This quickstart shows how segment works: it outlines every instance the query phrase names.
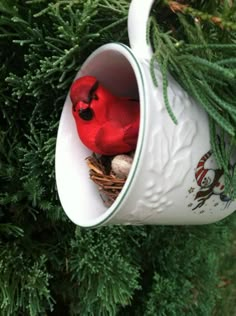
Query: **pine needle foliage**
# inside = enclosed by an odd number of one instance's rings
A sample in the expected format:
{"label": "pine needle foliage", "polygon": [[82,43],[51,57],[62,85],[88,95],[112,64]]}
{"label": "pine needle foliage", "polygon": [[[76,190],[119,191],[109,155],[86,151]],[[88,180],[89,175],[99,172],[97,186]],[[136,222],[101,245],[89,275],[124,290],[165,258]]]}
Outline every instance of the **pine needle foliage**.
{"label": "pine needle foliage", "polygon": [[[82,315],[93,315],[95,310],[97,315],[116,315],[120,308],[130,305],[134,292],[140,288],[139,282],[140,274],[140,257],[135,250],[139,244],[146,235],[145,229],[130,230],[129,234],[130,240],[124,240],[122,232],[128,234],[124,228],[119,227],[111,229],[107,228],[97,229],[95,232],[91,231],[82,231],[77,228],[75,239],[71,241],[72,251],[70,263],[72,278],[77,284],[78,297],[82,298],[73,308],[75,312],[79,310]],[[86,249],[88,244],[90,244],[90,248]],[[81,258],[78,264],[78,257]],[[86,302],[90,302],[89,306]],[[103,242],[107,239],[106,243]]]}
{"label": "pine needle foliage", "polygon": [[45,264],[47,260],[45,256],[42,256],[32,261],[30,258],[26,258],[25,253],[19,249],[15,244],[0,244],[0,251],[1,258],[0,263],[0,270],[1,274],[0,279],[0,289],[1,315],[6,316],[25,314],[35,316],[40,314],[45,311],[45,306],[48,310],[52,310],[53,303],[48,286],[49,286],[49,280],[51,277],[45,269]]}
{"label": "pine needle foliage", "polygon": [[[155,60],[160,64],[163,78],[163,96],[166,107],[174,123],[178,124],[169,102],[167,89],[168,85],[167,73],[171,73],[177,81],[197,102],[208,113],[211,139],[211,146],[220,170],[223,169],[225,178],[225,191],[232,199],[236,199],[236,172],[232,160],[236,153],[236,105],[235,101],[236,71],[236,6],[230,1],[221,1],[214,5],[215,1],[188,1],[182,2],[166,0],[153,9],[153,14],[150,18],[147,32],[148,40],[152,45],[154,53],[151,62],[151,73],[154,83],[158,85],[153,69]],[[161,23],[164,15],[167,21]]]}
{"label": "pine needle foliage", "polygon": [[[76,228],[66,217],[59,203],[55,185],[54,160],[55,144],[59,119],[66,95],[73,79],[83,62],[92,51],[103,44],[116,41],[128,43],[126,26],[129,0],[98,0],[94,1],[64,0],[0,0],[0,114],[0,286],[0,307],[2,316],[79,315],[138,315],[190,315],[208,316],[212,314],[218,295],[220,253],[230,247],[232,232],[235,228],[235,216],[214,225],[199,227],[107,227],[91,230]],[[158,19],[158,32],[173,42],[174,50],[178,42],[186,51],[185,36],[178,38],[167,32],[173,24],[187,30],[165,3],[157,1],[155,10],[162,9],[167,18]],[[224,83],[222,77],[216,76],[226,65],[220,63],[207,74],[218,86]],[[210,1],[212,6],[206,6],[207,1],[200,1],[197,7],[191,5],[194,9],[207,11],[211,16],[215,16],[214,6],[222,1]],[[229,64],[233,64],[231,59],[233,55],[223,47],[215,49]],[[164,79],[166,70],[173,72],[168,59],[163,65]],[[214,46],[218,35],[212,31]],[[225,71],[224,78],[231,81],[229,73]],[[228,103],[228,87],[223,94]],[[224,21],[234,20],[224,15]],[[226,36],[232,38],[233,34],[226,32]],[[205,38],[204,45],[209,43],[209,38]],[[214,50],[208,46],[209,55]],[[206,66],[199,62],[201,70]],[[204,36],[209,27],[202,31]]]}

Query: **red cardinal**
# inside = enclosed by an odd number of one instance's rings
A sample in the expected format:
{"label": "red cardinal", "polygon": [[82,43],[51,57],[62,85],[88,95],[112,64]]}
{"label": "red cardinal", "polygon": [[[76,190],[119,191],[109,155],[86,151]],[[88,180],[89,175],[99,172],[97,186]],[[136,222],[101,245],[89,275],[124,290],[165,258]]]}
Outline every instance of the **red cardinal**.
{"label": "red cardinal", "polygon": [[92,76],[85,76],[76,80],[72,85],[70,91],[70,96],[72,103],[72,112],[75,120],[78,133],[81,140],[89,149],[96,153],[104,155],[114,155],[131,151],[135,149],[138,137],[139,123],[139,105],[138,101],[127,98],[115,96],[102,86],[96,78]]}

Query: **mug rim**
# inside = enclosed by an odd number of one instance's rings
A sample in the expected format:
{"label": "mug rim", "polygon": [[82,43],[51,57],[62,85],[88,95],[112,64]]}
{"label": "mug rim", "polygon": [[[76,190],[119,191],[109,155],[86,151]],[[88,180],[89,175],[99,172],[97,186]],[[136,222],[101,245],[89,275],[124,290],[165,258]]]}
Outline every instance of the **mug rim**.
{"label": "mug rim", "polygon": [[[119,212],[120,207],[129,193],[135,177],[136,176],[144,141],[146,114],[146,103],[145,80],[143,73],[142,68],[138,59],[135,55],[133,51],[126,45],[122,43],[115,42],[113,43],[105,44],[98,48],[85,60],[80,69],[74,78],[78,78],[84,67],[88,65],[96,56],[98,54],[102,52],[111,50],[114,51],[118,51],[121,55],[125,57],[133,71],[136,79],[139,97],[140,117],[140,121],[137,145],[136,146],[133,162],[128,176],[121,191],[116,199],[111,206],[106,209],[103,213],[96,217],[92,219],[80,221],[77,216],[76,221],[70,217],[70,215],[63,206],[63,202],[61,198],[60,189],[58,185],[57,177],[56,175],[57,189],[58,195],[63,209],[67,216],[77,225],[84,228],[95,228],[101,226],[105,224]],[[57,176],[58,165],[57,160],[57,150],[56,150],[55,167],[55,172]],[[60,122],[59,125],[56,146],[57,149],[60,132]],[[61,116],[63,115],[64,106],[63,108]],[[121,222],[116,224],[122,224]]]}

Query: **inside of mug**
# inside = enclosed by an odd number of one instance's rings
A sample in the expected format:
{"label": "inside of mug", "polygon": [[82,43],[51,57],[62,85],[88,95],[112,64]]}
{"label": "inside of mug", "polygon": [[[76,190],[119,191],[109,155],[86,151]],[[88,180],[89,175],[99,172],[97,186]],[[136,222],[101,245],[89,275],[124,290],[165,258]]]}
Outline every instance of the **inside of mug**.
{"label": "inside of mug", "polygon": [[[63,208],[70,219],[79,226],[90,227],[98,225],[107,219],[115,210],[116,205],[124,194],[124,187],[114,203],[109,208],[105,206],[97,186],[89,177],[89,169],[86,163],[85,159],[93,153],[82,144],[77,133],[76,127],[71,110],[71,102],[68,95],[65,103],[60,123],[58,135],[56,157],[56,173],[58,192]],[[139,99],[139,91],[135,71],[133,65],[133,58],[129,52],[118,44],[108,44],[94,52],[83,65],[76,78],[88,75],[95,76],[99,81],[103,85],[114,94],[120,96],[124,96]],[[129,181],[129,175],[126,181]]]}

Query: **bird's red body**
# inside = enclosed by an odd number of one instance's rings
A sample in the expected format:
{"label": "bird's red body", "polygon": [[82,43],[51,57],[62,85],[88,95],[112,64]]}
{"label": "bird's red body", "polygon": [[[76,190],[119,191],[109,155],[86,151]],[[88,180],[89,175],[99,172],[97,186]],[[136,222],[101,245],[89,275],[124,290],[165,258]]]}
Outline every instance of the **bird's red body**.
{"label": "bird's red body", "polygon": [[72,103],[72,112],[75,120],[78,133],[81,140],[89,149],[96,153],[104,155],[114,155],[131,151],[135,149],[138,136],[140,112],[139,103],[138,101],[122,97],[118,97],[109,92],[106,88],[101,85],[95,77],[89,76],[85,76],[76,80],[72,85],[70,91],[70,96]]}

